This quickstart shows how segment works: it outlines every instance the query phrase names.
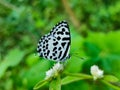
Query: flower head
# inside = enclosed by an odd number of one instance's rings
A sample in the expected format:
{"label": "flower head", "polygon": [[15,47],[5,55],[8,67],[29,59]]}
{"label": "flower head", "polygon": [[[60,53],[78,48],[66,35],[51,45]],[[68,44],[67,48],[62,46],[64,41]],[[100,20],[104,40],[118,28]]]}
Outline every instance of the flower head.
{"label": "flower head", "polygon": [[46,71],[46,75],[45,79],[47,79],[53,76],[54,74],[53,69],[49,69],[51,70]]}
{"label": "flower head", "polygon": [[59,62],[55,64],[50,70],[46,71],[46,75],[45,79],[48,79],[52,77],[57,76],[59,72],[63,70],[63,64],[60,64]]}
{"label": "flower head", "polygon": [[103,76],[104,71],[100,69],[99,68],[97,65],[93,65],[92,67],[91,65],[91,70],[90,71],[92,75],[94,80],[99,79],[97,78],[102,78]]}
{"label": "flower head", "polygon": [[63,70],[63,64],[60,64],[59,62],[57,63],[53,66],[53,70],[55,71],[59,71]]}

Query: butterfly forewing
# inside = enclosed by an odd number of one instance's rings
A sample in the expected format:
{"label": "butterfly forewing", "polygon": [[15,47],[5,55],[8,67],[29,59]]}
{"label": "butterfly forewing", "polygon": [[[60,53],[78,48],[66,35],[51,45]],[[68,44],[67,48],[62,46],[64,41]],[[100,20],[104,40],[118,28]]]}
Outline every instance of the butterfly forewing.
{"label": "butterfly forewing", "polygon": [[71,40],[69,27],[66,21],[62,21],[60,22],[53,27],[54,28],[50,31],[51,32],[47,34],[40,39],[38,45],[37,51],[39,55],[40,56],[49,60],[62,61],[68,58],[69,57],[70,45]]}

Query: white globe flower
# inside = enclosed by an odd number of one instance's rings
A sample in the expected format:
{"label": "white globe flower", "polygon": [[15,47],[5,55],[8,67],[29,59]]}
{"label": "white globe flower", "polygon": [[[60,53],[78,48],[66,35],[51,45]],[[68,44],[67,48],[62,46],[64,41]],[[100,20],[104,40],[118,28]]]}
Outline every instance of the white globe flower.
{"label": "white globe flower", "polygon": [[99,69],[100,68],[96,65],[95,65],[91,66],[91,67],[90,71],[92,75],[94,80],[99,79],[97,78],[102,78],[103,76],[104,71]]}
{"label": "white globe flower", "polygon": [[57,72],[63,70],[63,64],[60,64],[59,62],[57,63],[53,66],[53,70]]}
{"label": "white globe flower", "polygon": [[51,70],[46,71],[46,75],[45,79],[48,79],[57,75],[58,75],[59,72],[63,70],[64,66],[63,68],[63,64],[60,64],[59,62],[57,63],[52,67],[54,68],[49,69]]}
{"label": "white globe flower", "polygon": [[54,76],[54,72],[53,69],[49,69],[51,70],[46,71],[46,75],[45,79],[48,79]]}

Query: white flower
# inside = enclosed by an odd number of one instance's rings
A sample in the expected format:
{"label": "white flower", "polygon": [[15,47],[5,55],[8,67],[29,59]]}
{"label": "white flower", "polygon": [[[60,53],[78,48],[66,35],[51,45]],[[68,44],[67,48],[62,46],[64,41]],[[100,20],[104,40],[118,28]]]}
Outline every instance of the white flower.
{"label": "white flower", "polygon": [[63,70],[63,64],[60,64],[59,62],[57,63],[52,67],[54,68],[49,69],[51,70],[46,71],[46,75],[45,79],[48,79],[52,77],[57,76],[59,72]]}
{"label": "white flower", "polygon": [[47,79],[54,76],[54,74],[53,69],[49,69],[51,70],[46,71],[46,75],[45,79]]}
{"label": "white flower", "polygon": [[60,64],[59,62],[57,63],[53,66],[53,69],[55,72],[63,70],[63,64]]}
{"label": "white flower", "polygon": [[93,65],[92,67],[91,65],[91,70],[90,71],[92,75],[94,80],[99,79],[97,78],[102,78],[103,76],[104,71],[100,69],[99,68],[97,65]]}

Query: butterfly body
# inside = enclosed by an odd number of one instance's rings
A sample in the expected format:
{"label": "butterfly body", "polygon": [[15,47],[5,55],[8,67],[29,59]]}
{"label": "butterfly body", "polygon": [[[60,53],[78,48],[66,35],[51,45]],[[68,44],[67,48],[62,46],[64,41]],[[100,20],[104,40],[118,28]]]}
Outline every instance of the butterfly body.
{"label": "butterfly body", "polygon": [[62,21],[60,22],[54,26],[52,30],[51,29],[50,33],[47,34],[40,39],[38,44],[37,51],[40,57],[46,58],[46,59],[50,60],[59,61],[63,61],[67,59],[68,58],[69,58],[70,45],[71,41],[70,32],[69,27],[66,21]]}

